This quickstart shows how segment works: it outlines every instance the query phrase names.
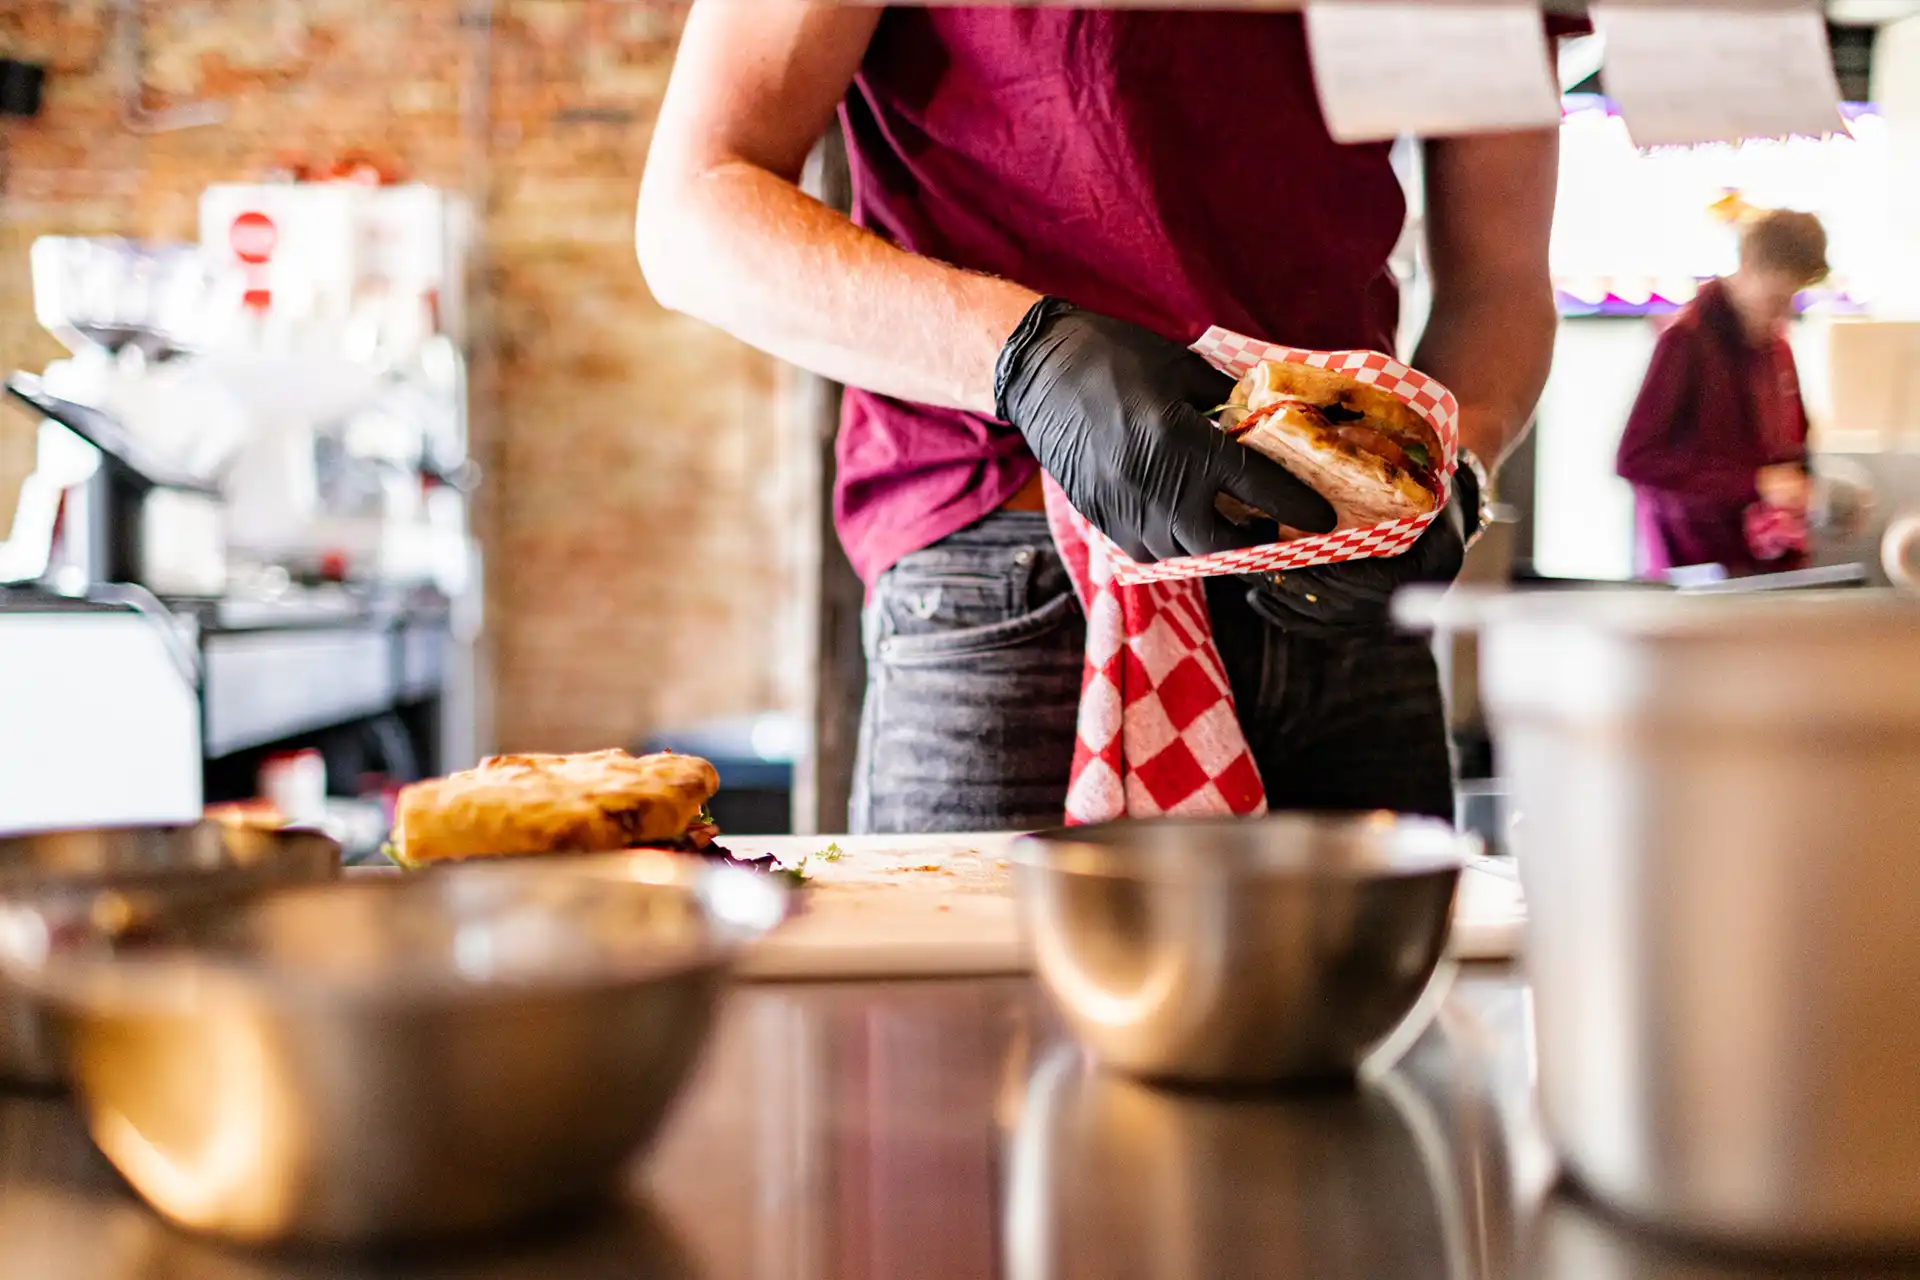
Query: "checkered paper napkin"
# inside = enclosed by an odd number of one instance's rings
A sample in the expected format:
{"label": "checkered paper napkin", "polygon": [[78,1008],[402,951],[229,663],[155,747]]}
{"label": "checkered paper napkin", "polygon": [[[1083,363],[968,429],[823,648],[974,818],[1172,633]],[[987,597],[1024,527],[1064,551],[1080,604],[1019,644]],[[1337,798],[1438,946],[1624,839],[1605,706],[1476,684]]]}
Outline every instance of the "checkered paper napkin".
{"label": "checkered paper napkin", "polygon": [[[1044,487],[1050,527],[1087,616],[1087,648],[1066,819],[1071,824],[1163,815],[1256,815],[1266,812],[1265,790],[1238,722],[1223,662],[1214,641],[1201,578],[1226,574],[1273,572],[1404,552],[1438,513],[1244,550],[1137,564],[1079,514],[1049,476]],[[1192,348],[1236,379],[1261,360],[1288,360],[1329,368],[1378,386],[1414,408],[1433,426],[1443,445],[1442,478],[1449,480],[1458,462],[1457,401],[1441,384],[1389,357],[1373,352],[1315,352],[1263,343],[1216,327],[1208,330]]]}

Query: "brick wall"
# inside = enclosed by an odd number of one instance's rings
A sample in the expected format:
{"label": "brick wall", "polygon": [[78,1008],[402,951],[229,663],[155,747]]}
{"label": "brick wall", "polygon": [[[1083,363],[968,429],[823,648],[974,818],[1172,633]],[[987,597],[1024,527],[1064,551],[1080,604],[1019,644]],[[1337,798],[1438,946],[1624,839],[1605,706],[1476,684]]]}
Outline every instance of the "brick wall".
{"label": "brick wall", "polygon": [[[569,749],[623,743],[647,729],[794,703],[794,601],[786,552],[797,506],[788,478],[792,447],[775,408],[775,365],[708,328],[664,313],[650,300],[631,254],[631,211],[637,179],[678,31],[677,9],[633,0],[493,0],[490,27],[482,0],[147,0],[142,102],[149,111],[206,99],[224,104],[228,118],[216,126],[143,136],[128,128],[113,35],[115,0],[0,0],[0,53],[52,64],[43,118],[7,124],[0,168],[0,368],[37,367],[60,350],[32,321],[26,248],[38,234],[121,234],[177,240],[192,235],[198,192],[211,181],[248,179],[288,149],[320,157],[356,147],[396,159],[412,177],[469,192],[484,213],[475,287],[474,421],[486,482],[480,517],[488,568],[497,740],[503,747]],[[12,412],[0,416],[0,530],[30,446],[30,423]]]}

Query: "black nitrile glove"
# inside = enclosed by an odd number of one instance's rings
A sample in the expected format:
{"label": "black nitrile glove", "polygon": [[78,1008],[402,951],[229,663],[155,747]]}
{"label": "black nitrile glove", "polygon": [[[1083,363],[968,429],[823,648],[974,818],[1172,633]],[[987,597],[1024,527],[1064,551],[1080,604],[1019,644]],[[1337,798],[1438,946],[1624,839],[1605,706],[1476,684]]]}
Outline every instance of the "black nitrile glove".
{"label": "black nitrile glove", "polygon": [[1395,589],[1412,583],[1451,583],[1463,566],[1467,539],[1478,527],[1481,497],[1475,473],[1463,463],[1452,476],[1452,500],[1409,550],[1397,556],[1357,560],[1246,578],[1254,586],[1247,599],[1256,612],[1281,629],[1308,634],[1386,628],[1389,624],[1389,604]]}
{"label": "black nitrile glove", "polygon": [[1188,349],[1132,324],[1081,310],[1057,298],[1044,298],[1029,310],[1000,353],[995,376],[996,413],[1019,430],[1035,455],[1081,513],[1139,563],[1233,549],[1272,539],[1272,528],[1239,528],[1218,512],[1214,499],[1223,492],[1300,530],[1320,532],[1332,529],[1336,518],[1328,502],[1272,461],[1236,443],[1204,415],[1228,397],[1234,381]]}

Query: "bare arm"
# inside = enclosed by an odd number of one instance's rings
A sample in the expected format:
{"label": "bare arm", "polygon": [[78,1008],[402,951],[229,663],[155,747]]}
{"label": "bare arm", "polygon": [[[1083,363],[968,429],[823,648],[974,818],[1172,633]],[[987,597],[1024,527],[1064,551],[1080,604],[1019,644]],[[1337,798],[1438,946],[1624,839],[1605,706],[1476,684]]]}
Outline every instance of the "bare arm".
{"label": "bare arm", "polygon": [[1556,188],[1558,137],[1554,130],[1437,140],[1425,150],[1429,248],[1434,280],[1433,307],[1413,362],[1451,388],[1461,404],[1461,443],[1493,467],[1524,434],[1550,368],[1557,319],[1548,266],[1548,246]]}
{"label": "bare arm", "polygon": [[858,69],[882,10],[802,0],[766,0],[752,4],[697,0],[691,10],[653,138],[639,197],[635,244],[648,285],[662,305],[696,316],[776,356],[840,382],[920,402],[993,412],[992,371],[1001,346],[1038,295],[1013,283],[959,270],[900,250],[799,191],[800,169]]}

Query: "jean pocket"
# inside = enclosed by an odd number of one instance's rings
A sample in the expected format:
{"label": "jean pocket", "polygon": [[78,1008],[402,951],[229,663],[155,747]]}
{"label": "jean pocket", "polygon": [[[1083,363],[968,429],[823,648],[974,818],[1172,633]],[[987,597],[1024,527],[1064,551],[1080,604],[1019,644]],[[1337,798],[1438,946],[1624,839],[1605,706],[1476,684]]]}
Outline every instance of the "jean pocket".
{"label": "jean pocket", "polygon": [[889,634],[913,635],[1002,622],[1015,612],[1015,584],[1003,573],[895,568],[876,585],[876,603],[886,615]]}
{"label": "jean pocket", "polygon": [[1066,649],[1065,645],[1041,645],[1045,641],[1053,639],[1079,617],[1079,603],[1070,591],[1016,617],[981,625],[962,626],[910,633],[894,633],[879,640],[876,658],[888,666],[930,665],[953,660],[991,654],[1012,654],[1025,649]]}
{"label": "jean pocket", "polygon": [[1027,546],[936,545],[902,558],[875,584],[874,601],[883,616],[886,635],[920,635],[998,624],[1017,619],[1033,607],[1031,592],[1035,567],[1042,554],[1039,548]]}

